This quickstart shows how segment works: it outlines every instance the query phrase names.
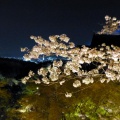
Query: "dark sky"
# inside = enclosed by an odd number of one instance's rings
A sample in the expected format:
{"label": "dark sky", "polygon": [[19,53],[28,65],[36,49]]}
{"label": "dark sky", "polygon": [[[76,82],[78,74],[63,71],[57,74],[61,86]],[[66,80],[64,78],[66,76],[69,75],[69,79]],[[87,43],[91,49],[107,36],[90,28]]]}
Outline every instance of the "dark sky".
{"label": "dark sky", "polygon": [[31,48],[35,43],[29,38],[31,34],[32,35],[38,36],[39,35],[46,39],[48,39],[49,35],[63,34],[67,34],[71,39],[69,39],[77,45],[89,45],[92,39],[93,32],[99,31],[102,27],[101,23],[102,24],[104,24],[104,16],[107,15],[114,17],[114,16],[120,19],[120,0],[112,0],[114,1],[106,0],[0,0],[0,56],[11,57],[20,57],[24,54],[20,52],[20,48],[23,47],[27,47]]}

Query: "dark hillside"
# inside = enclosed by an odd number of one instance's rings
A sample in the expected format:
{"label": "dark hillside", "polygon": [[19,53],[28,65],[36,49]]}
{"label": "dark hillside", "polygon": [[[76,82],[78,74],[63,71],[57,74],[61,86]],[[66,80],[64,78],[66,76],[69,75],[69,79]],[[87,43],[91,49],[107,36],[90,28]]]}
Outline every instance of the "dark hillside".
{"label": "dark hillside", "polygon": [[15,59],[4,58],[0,58],[0,74],[6,77],[19,79],[20,78],[21,78],[27,75],[30,70],[35,71],[33,72],[37,72],[38,69],[43,66],[46,66],[52,62],[46,62],[37,64],[33,62],[24,61]]}

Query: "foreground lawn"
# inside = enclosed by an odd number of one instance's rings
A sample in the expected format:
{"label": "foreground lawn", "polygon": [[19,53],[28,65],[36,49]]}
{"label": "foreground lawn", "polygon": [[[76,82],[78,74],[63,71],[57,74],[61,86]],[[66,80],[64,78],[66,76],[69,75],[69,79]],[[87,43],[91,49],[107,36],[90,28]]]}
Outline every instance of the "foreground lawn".
{"label": "foreground lawn", "polygon": [[[99,82],[100,77],[98,77],[94,78],[95,83],[87,85],[81,84],[83,85],[78,88],[74,88],[73,86],[73,82],[77,79],[81,80],[73,75],[73,76],[68,76],[60,79],[64,79],[68,80],[62,85],[58,83],[53,84],[49,86],[47,85],[40,84],[28,83],[25,85],[21,86],[21,90],[14,91],[14,95],[11,91],[12,87],[5,87],[8,83],[8,81],[10,81],[5,78],[0,81],[0,95],[1,93],[0,100],[1,104],[0,105],[0,112],[1,116],[0,120],[119,120],[120,118],[120,83],[116,81],[107,83],[106,82],[102,83]],[[72,93],[72,97],[65,97],[66,92],[71,93]],[[15,93],[16,91],[16,96],[18,97],[15,97]],[[13,97],[15,99],[12,101]],[[16,85],[17,87],[20,85]]]}

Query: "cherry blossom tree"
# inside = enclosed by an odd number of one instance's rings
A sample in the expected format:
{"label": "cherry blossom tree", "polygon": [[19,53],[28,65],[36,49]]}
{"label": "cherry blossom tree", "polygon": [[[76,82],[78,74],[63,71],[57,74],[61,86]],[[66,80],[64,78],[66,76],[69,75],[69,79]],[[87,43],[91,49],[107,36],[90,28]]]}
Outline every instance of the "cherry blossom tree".
{"label": "cherry blossom tree", "polygon": [[[73,42],[69,42],[70,38],[66,36],[68,35],[63,34],[61,35],[54,35],[49,37],[49,40],[46,40],[39,36],[37,37],[33,36],[29,37],[34,40],[37,44],[30,50],[27,48],[21,48],[21,51],[24,51],[28,53],[24,55],[24,59],[29,60],[33,59],[31,58],[37,59],[42,55],[49,56],[54,55],[63,57],[67,58],[67,62],[63,64],[63,60],[56,61],[55,59],[52,64],[46,67],[40,67],[42,68],[38,69],[37,75],[41,77],[31,81],[37,84],[41,84],[50,85],[54,83],[58,83],[62,85],[67,81],[64,79],[59,79],[63,76],[69,76],[73,74],[77,76],[78,80],[73,81],[73,87],[76,88],[81,87],[82,84],[87,84],[85,85],[91,84],[95,82],[95,77],[100,77],[99,81],[102,83],[106,82],[107,83],[110,81],[120,81],[120,48],[116,46],[112,45],[110,46],[106,46],[104,42],[99,48],[90,48],[83,45],[82,48],[75,47],[75,45]],[[116,20],[116,18],[115,17],[111,18],[109,16],[105,16],[106,21],[107,21],[105,29],[100,32],[100,34],[106,33],[111,34],[111,30],[113,32],[116,28],[120,22]],[[30,81],[28,80],[30,79],[36,74],[32,71],[30,71],[27,76],[22,79],[22,83],[25,84]],[[83,69],[83,65],[93,65],[95,62],[95,68],[89,70],[85,70]],[[65,95],[67,97],[71,97],[73,93],[66,92]],[[116,26],[115,29],[111,28],[110,27],[110,32],[107,28],[111,26]],[[113,25],[114,22],[117,25]]]}
{"label": "cherry blossom tree", "polygon": [[106,20],[104,27],[103,25],[103,29],[99,32],[97,33],[100,34],[113,34],[113,32],[117,30],[120,25],[120,20],[116,20],[118,19],[116,17],[112,17],[112,19],[110,16],[106,15],[105,18],[105,22]]}

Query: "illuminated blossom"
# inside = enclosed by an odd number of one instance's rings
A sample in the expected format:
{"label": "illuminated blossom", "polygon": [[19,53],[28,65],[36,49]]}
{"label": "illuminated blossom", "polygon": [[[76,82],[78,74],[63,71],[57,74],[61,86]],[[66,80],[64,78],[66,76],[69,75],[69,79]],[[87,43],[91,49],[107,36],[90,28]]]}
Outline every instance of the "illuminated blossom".
{"label": "illuminated blossom", "polygon": [[[100,78],[100,82],[102,83],[116,80],[120,82],[120,47],[114,46],[115,45],[107,46],[104,42],[98,49],[96,48],[89,48],[84,45],[80,48],[75,47],[74,43],[70,42],[69,41],[69,37],[66,36],[68,35],[63,34],[61,35],[54,35],[49,37],[49,41],[45,40],[41,37],[31,36],[31,40],[32,38],[37,44],[30,50],[27,49],[29,48],[21,48],[21,51],[29,52],[28,53],[24,55],[24,59],[28,60],[35,59],[39,58],[39,56],[49,56],[54,55],[63,57],[67,58],[67,60],[63,65],[63,61],[61,60],[57,61],[56,59],[50,66],[46,67],[39,68],[37,72],[41,79],[40,81],[39,79],[35,80],[30,80],[36,84],[40,84],[42,81],[42,83],[47,85],[54,82],[54,83],[58,83],[62,86],[64,84],[66,80],[61,80],[61,76],[69,75],[73,74],[78,77],[82,79],[80,83],[80,80],[75,80],[73,83],[73,87],[77,88],[81,86],[81,83],[87,84],[93,83],[95,81],[93,77],[99,76],[104,74],[106,76]],[[117,28],[118,24],[118,22],[116,18],[112,18],[108,16],[105,17],[106,21],[106,24],[107,25],[103,26],[103,30],[99,33],[102,34],[106,34],[104,33],[110,34]],[[31,70],[28,74],[29,75],[25,77],[20,81],[24,84],[28,83],[31,77],[33,77],[35,73]],[[94,69],[87,70],[83,70],[83,66],[81,66],[85,64],[87,68],[87,65],[91,64],[96,65]],[[73,93],[66,93],[65,96],[67,97],[71,97]],[[108,25],[110,25],[110,28],[108,28]]]}
{"label": "illuminated blossom", "polygon": [[24,52],[29,51],[29,50],[26,46],[25,48],[21,48],[21,52]]}
{"label": "illuminated blossom", "polygon": [[112,71],[108,69],[108,70],[105,71],[106,77],[111,78],[116,76],[116,74]]}
{"label": "illuminated blossom", "polygon": [[112,20],[115,21],[118,19],[115,17],[113,17]]}
{"label": "illuminated blossom", "polygon": [[48,78],[47,77],[43,77],[42,80],[43,83],[45,84],[49,84],[50,82]]}
{"label": "illuminated blossom", "polygon": [[66,92],[65,97],[72,97],[72,93],[70,93]]}
{"label": "illuminated blossom", "polygon": [[53,61],[53,66],[56,67],[60,67],[64,64],[63,63],[60,59],[60,61]]}
{"label": "illuminated blossom", "polygon": [[104,78],[102,78],[101,77],[100,82],[103,83],[108,80]]}
{"label": "illuminated blossom", "polygon": [[82,82],[82,83],[87,84],[93,83],[94,81],[94,79],[90,77],[87,77],[83,79]]}
{"label": "illuminated blossom", "polygon": [[41,82],[38,78],[36,81],[35,79],[35,84],[40,84]]}
{"label": "illuminated blossom", "polygon": [[30,70],[28,74],[29,78],[30,77],[34,76],[35,73],[34,72]]}
{"label": "illuminated blossom", "polygon": [[52,42],[56,42],[56,41],[59,36],[60,35],[52,35],[54,36],[49,36],[49,40]]}
{"label": "illuminated blossom", "polygon": [[76,45],[72,42],[69,42],[69,48],[74,48],[75,46]]}
{"label": "illuminated blossom", "polygon": [[45,68],[40,68],[38,71],[38,75],[41,75],[46,76],[48,72],[49,71]]}
{"label": "illuminated blossom", "polygon": [[24,84],[26,84],[29,79],[30,79],[29,76],[25,76],[22,80],[21,82]]}
{"label": "illuminated blossom", "polygon": [[20,81],[24,84],[28,83],[27,82],[27,79],[23,79]]}
{"label": "illuminated blossom", "polygon": [[62,34],[61,36],[60,34],[60,40],[66,42],[66,43],[70,40],[69,36],[68,38],[66,34]]}
{"label": "illuminated blossom", "polygon": [[53,73],[49,75],[49,77],[51,80],[52,81],[57,81],[59,77],[56,73]]}
{"label": "illuminated blossom", "polygon": [[61,84],[59,85],[63,85],[64,82],[65,84],[65,80],[63,80],[59,82]]}
{"label": "illuminated blossom", "polygon": [[81,86],[81,82],[79,80],[75,80],[73,84],[73,88],[74,86],[76,88]]}
{"label": "illuminated blossom", "polygon": [[106,22],[107,21],[111,18],[107,15],[105,17]]}
{"label": "illuminated blossom", "polygon": [[66,69],[68,68],[64,69],[64,74],[68,75],[72,74],[71,73],[70,69]]}
{"label": "illuminated blossom", "polygon": [[116,17],[111,18],[110,16],[106,15],[105,18],[106,22],[104,23],[106,23],[103,27],[103,29],[99,32],[97,33],[100,34],[113,34],[115,30],[116,31],[118,29],[119,25],[119,23]]}

